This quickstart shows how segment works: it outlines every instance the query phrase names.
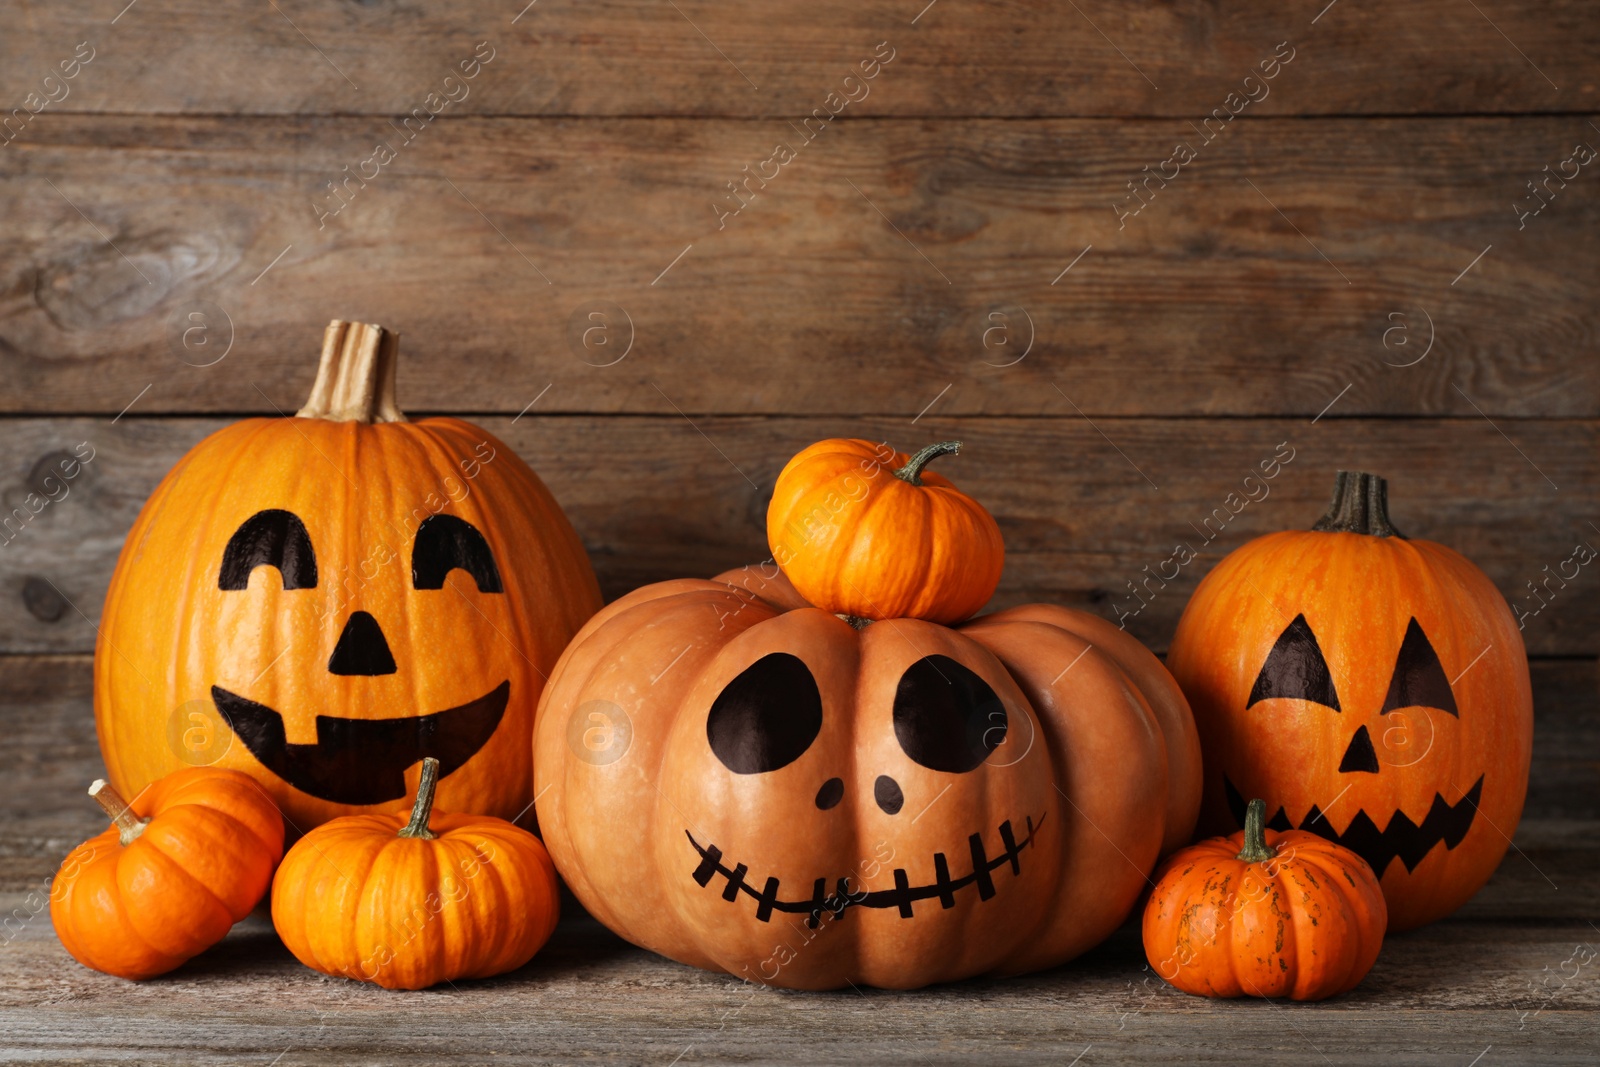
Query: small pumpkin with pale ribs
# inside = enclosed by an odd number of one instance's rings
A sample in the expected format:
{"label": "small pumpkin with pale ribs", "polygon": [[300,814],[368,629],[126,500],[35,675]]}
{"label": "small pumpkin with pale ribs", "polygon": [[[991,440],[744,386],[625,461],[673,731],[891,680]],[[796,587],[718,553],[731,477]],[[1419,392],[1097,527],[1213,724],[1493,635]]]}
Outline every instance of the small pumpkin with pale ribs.
{"label": "small pumpkin with pale ribs", "polygon": [[1367,975],[1377,958],[1386,929],[1387,911],[1382,888],[1370,867],[1357,854],[1312,833],[1300,830],[1266,831],[1264,801],[1255,798],[1248,806],[1244,830],[1229,837],[1213,838],[1176,853],[1163,864],[1143,917],[1143,941],[1149,963],[1165,981],[1190,994],[1220,997],[1283,997],[1303,1001],[1324,999],[1351,990]]}
{"label": "small pumpkin with pale ribs", "polygon": [[168,972],[221,940],[263,898],[283,851],[284,825],[279,810],[259,784],[243,773],[226,769],[188,768],[159,779],[128,803],[104,780],[97,780],[88,791],[113,820],[113,826],[71,851],[52,884],[51,919],[66,950],[84,966],[128,979],[144,979]]}
{"label": "small pumpkin with pale ribs", "polygon": [[536,836],[498,817],[433,812],[440,761],[425,758],[412,813],[345,816],[324,824],[302,838],[284,859],[272,886],[272,917],[278,933],[291,952],[307,966],[327,974],[372,982],[389,989],[421,989],[441,982],[492,976],[521,967],[545,944],[556,926],[559,912],[558,882],[548,854]]}
{"label": "small pumpkin with pale ribs", "polygon": [[829,439],[815,443],[794,456],[779,475],[767,515],[768,538],[773,557],[802,597],[817,607],[862,619],[917,618],[950,625],[972,616],[994,595],[1004,566],[1004,545],[997,522],[981,504],[955,487],[947,478],[926,469],[932,459],[961,452],[961,441],[937,442],[910,456],[860,439]]}

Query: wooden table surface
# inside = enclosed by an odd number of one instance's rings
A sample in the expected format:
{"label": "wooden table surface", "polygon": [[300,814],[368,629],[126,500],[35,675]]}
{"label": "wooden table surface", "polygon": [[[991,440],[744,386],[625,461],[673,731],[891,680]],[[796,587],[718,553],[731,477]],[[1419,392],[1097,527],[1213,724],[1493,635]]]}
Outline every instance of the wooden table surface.
{"label": "wooden table surface", "polygon": [[[55,1062],[992,1062],[1594,1063],[1600,1060],[1600,568],[1552,579],[1579,546],[1600,546],[1599,175],[1574,146],[1600,146],[1600,10],[1586,0],[972,3],[965,0],[594,0],[465,0],[450,4],[17,0],[0,4],[0,517],[0,726],[10,773],[0,796],[0,1060]],[[904,447],[962,437],[959,479],[997,514],[1009,551],[996,607],[1042,599],[1098,611],[1163,651],[1189,592],[1220,557],[1256,535],[1314,521],[1338,468],[1385,474],[1399,528],[1459,548],[1483,567],[1521,616],[1535,684],[1536,742],[1527,813],[1495,880],[1453,919],[1392,940],[1359,990],[1321,1006],[1210,1002],[1178,995],[1148,974],[1132,931],[1052,973],[907,993],[777,993],[674,965],[623,944],[573,910],[539,959],[508,978],[405,996],[320,977],[291,960],[259,915],[175,975],[136,986],[85,971],[63,953],[39,907],[60,857],[99,824],[82,788],[102,771],[90,711],[90,666],[101,603],[121,541],[159,477],[199,438],[235,418],[295,410],[310,387],[323,325],[332,317],[380,322],[401,332],[400,404],[478,420],[532,463],[574,520],[609,600],[649,580],[711,573],[764,557],[764,504],[786,456],[823,435],[867,436]],[[1146,604],[1130,590],[1180,542],[1198,558]],[[1227,508],[1245,473],[1289,450],[1267,499]],[[51,469],[85,444],[94,456],[63,491]]]}

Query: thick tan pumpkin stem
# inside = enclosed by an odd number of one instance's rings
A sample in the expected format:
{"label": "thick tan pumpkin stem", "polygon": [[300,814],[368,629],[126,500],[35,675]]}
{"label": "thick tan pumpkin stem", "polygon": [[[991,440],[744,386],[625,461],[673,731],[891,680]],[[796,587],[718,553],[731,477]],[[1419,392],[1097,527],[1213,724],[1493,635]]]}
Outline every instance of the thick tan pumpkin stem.
{"label": "thick tan pumpkin stem", "polygon": [[428,827],[433,806],[438,777],[439,761],[432,757],[427,757],[423,761],[417,795],[410,820],[397,834],[402,837],[426,839],[433,839],[438,836]]}
{"label": "thick tan pumpkin stem", "polygon": [[102,779],[96,779],[89,788],[88,793],[101,807],[113,821],[119,832],[120,845],[126,847],[139,837],[149,823],[149,819],[142,819],[133,813],[130,806],[111,784]]}
{"label": "thick tan pumpkin stem", "polygon": [[1252,863],[1268,860],[1276,856],[1277,850],[1264,841],[1265,817],[1265,801],[1258,798],[1249,802],[1245,820],[1243,849],[1236,855],[1239,860]]}
{"label": "thick tan pumpkin stem", "polygon": [[1330,532],[1351,532],[1380,537],[1406,538],[1391,524],[1387,511],[1387,481],[1379,476],[1357,471],[1338,471],[1336,477],[1333,498],[1328,512],[1311,528],[1315,531]]}
{"label": "thick tan pumpkin stem", "polygon": [[326,330],[317,376],[307,403],[297,413],[299,417],[368,423],[407,422],[395,403],[395,373],[398,351],[398,335],[375,324],[332,320]]}
{"label": "thick tan pumpkin stem", "polygon": [[947,441],[933,444],[925,447],[910,457],[904,466],[891,472],[897,477],[915,486],[922,486],[921,474],[925,466],[933,459],[946,454],[959,454],[963,446],[962,441]]}

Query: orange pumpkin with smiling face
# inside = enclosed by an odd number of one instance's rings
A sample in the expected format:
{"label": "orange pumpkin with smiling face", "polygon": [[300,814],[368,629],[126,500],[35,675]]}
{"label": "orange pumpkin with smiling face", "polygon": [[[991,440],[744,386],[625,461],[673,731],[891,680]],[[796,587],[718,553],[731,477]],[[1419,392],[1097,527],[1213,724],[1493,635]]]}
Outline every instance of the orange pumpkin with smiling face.
{"label": "orange pumpkin with smiling face", "polygon": [[1182,616],[1166,662],[1192,703],[1205,755],[1206,779],[1201,825],[1203,832],[1228,833],[1243,824],[1247,797],[1265,798],[1272,830],[1307,829],[1354,850],[1381,876],[1391,930],[1406,930],[1450,914],[1484,885],[1503,857],[1520,817],[1528,780],[1532,729],[1531,688],[1521,634],[1504,599],[1487,576],[1460,554],[1438,543],[1403,538],[1388,519],[1385,482],[1368,474],[1340,472],[1331,511],[1311,530],[1274,533],[1254,540],[1228,556],[1202,581]]}
{"label": "orange pumpkin with smiling face", "polygon": [[95,707],[100,744],[111,780],[128,795],[187,763],[232,768],[254,775],[300,832],[340,814],[402,810],[425,756],[441,760],[440,801],[452,810],[515,818],[532,799],[528,742],[543,680],[571,635],[600,605],[597,582],[573,529],[537,476],[505,444],[475,425],[451,417],[408,421],[393,402],[397,338],[375,326],[337,321],[329,326],[313,395],[297,417],[246,419],[211,434],[187,454],[152,493],[126,541],[106,599],[96,658]]}
{"label": "orange pumpkin with smiling face", "polygon": [[543,836],[561,874],[588,911],[627,939],[683,962],[789,988],[836,988],[851,983],[906,989],[983,973],[1017,973],[1057,965],[1104,939],[1135,906],[1158,855],[1189,840],[1198,800],[1198,747],[1184,699],[1157,659],[1131,637],[1097,617],[1044,604],[1019,607],[952,628],[910,618],[853,625],[805,602],[775,568],[647,586],[608,606],[579,633],[550,678],[535,731],[535,780]]}

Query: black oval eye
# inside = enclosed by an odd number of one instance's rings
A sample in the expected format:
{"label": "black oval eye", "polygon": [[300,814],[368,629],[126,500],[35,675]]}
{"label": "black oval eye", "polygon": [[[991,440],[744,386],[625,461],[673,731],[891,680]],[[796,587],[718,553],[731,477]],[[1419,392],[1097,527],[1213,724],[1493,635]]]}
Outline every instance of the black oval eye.
{"label": "black oval eye", "polygon": [[472,576],[480,593],[502,593],[501,577],[487,543],[482,534],[471,524],[453,515],[436,514],[428,517],[420,524],[414,541],[412,567],[414,589],[441,589],[449,570],[460,568]]}
{"label": "black oval eye", "polygon": [[1008,720],[1004,704],[988,684],[970,669],[947,656],[932,654],[911,665],[899,681],[892,714],[895,732],[904,753],[919,765],[937,771],[962,773],[975,769],[1005,738]]}
{"label": "black oval eye", "polygon": [[710,708],[706,733],[713,752],[728,769],[738,774],[753,774],[776,770],[794,761],[807,750],[820,731],[822,722],[822,698],[813,676],[802,660],[789,653],[772,653],[761,658],[728,683]]}
{"label": "black oval eye", "polygon": [[280,571],[283,590],[316,588],[318,578],[314,552],[304,524],[294,513],[280,509],[268,509],[256,513],[242,523],[231,537],[224,550],[218,581],[218,589],[235,591],[247,589],[250,574],[259,565],[273,566]]}

